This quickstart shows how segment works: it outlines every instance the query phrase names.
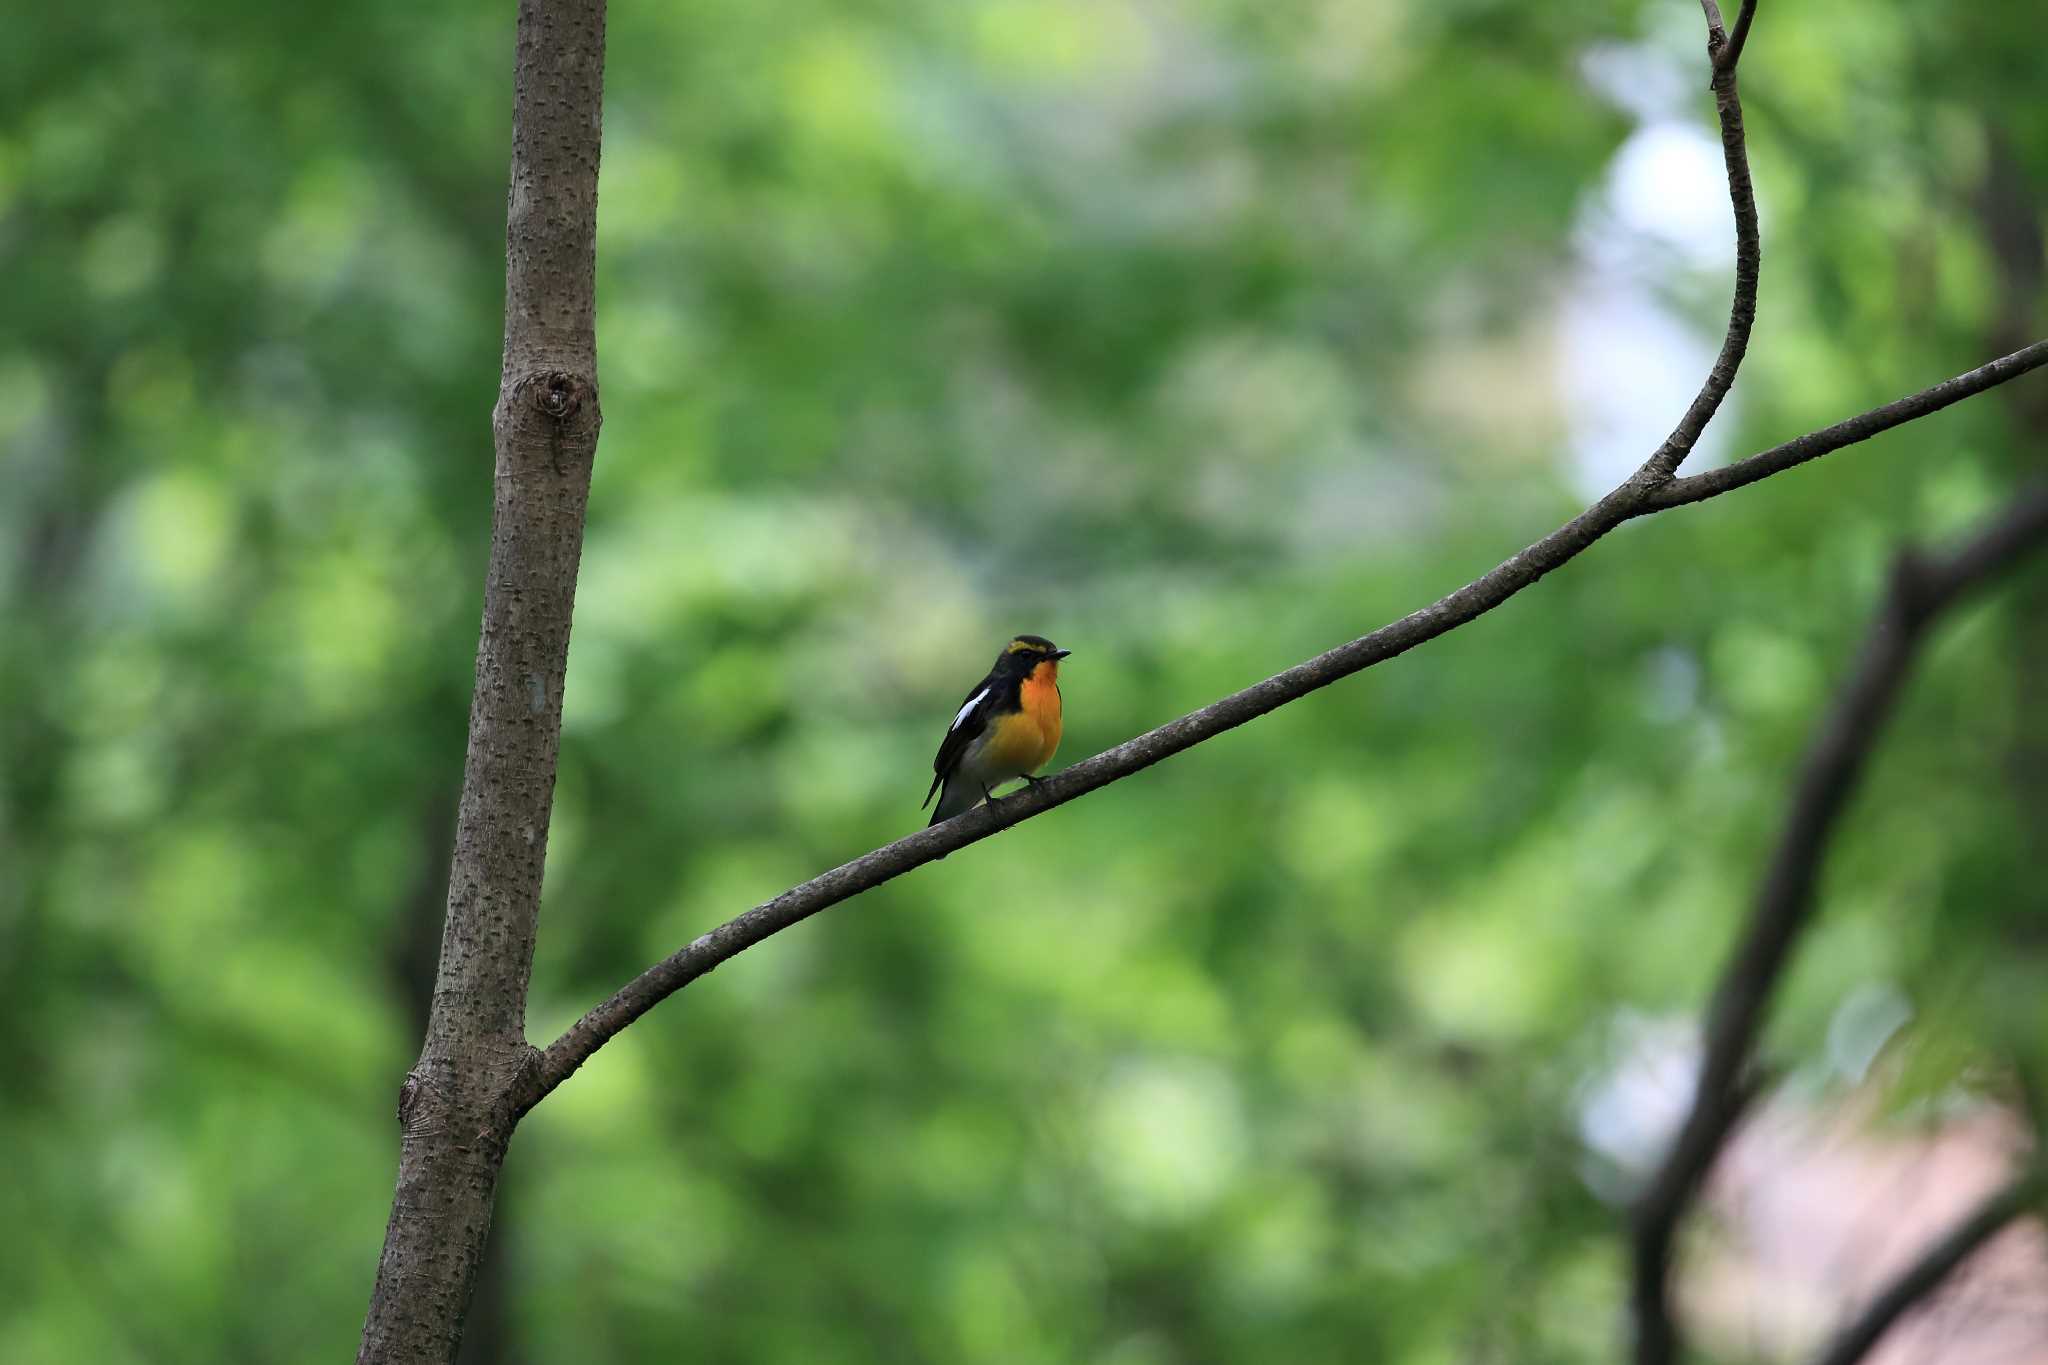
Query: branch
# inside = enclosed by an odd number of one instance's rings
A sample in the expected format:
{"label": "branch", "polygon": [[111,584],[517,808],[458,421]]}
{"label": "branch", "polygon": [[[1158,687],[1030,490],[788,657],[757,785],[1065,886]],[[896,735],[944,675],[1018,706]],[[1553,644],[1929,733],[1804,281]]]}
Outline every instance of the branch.
{"label": "branch", "polygon": [[[756,943],[822,910],[1139,771],[1364,669],[1392,659],[1491,610],[1578,554],[1625,520],[1663,510],[1652,493],[1637,497],[1632,481],[1483,576],[1417,612],[1079,763],[1000,801],[914,833],[799,885],[710,931],[646,971],[587,1013],[544,1050],[533,1090],[520,1104],[523,1113],[566,1079],[604,1043],[664,998]],[[2048,340],[2022,352],[1779,448],[1819,446],[1780,468],[1856,443],[1911,418],[1884,416],[1906,407],[1923,416],[1965,395],[1957,385],[1977,393],[2048,362]],[[1769,469],[1683,501],[1699,501],[1779,472]],[[1741,468],[1774,455],[1769,451],[1730,468]]]}
{"label": "branch", "polygon": [[1935,412],[2048,364],[2048,340],[2042,340],[1912,395],[1710,471],[1671,480],[1651,492],[1645,499],[1644,514],[1702,501],[1761,480]]}
{"label": "branch", "polygon": [[[895,842],[793,889],[715,929],[648,970],[585,1015],[546,1049],[517,1112],[523,1114],[577,1069],[598,1048],[659,1001],[739,952],[810,915],[978,840],[1133,773],[1474,619],[1570,559],[1622,522],[1650,510],[1648,494],[1668,483],[1725,397],[1742,360],[1754,318],[1760,244],[1733,70],[1716,69],[1713,85],[1737,235],[1736,285],[1723,347],[1676,429],[1626,482],[1573,520],[1480,578],[1429,607],[1079,764],[1016,794]],[[1714,0],[1703,0],[1708,16],[1710,54],[1724,43]]]}
{"label": "branch", "polygon": [[[1726,43],[1716,0],[1701,0],[1708,27],[1708,51],[1714,74],[1712,84],[1724,155],[1724,165],[1736,230],[1736,258],[1734,292],[1722,346],[1704,382],[1676,427],[1637,474],[1644,483],[1665,484],[1687,458],[1729,391],[1746,352],[1755,317],[1761,253],[1759,227],[1733,62],[1720,62]],[[1742,18],[1746,23],[1751,9],[1746,4]]]}
{"label": "branch", "polygon": [[1987,1196],[1975,1209],[1888,1284],[1851,1322],[1841,1328],[1816,1361],[1816,1365],[1857,1365],[1901,1316],[1934,1292],[1966,1260],[2021,1215],[2040,1202],[2046,1189],[2039,1173],[2020,1178]]}
{"label": "branch", "polygon": [[1678,1356],[1678,1335],[1669,1300],[1669,1267],[1677,1225],[1754,1092],[1744,1077],[1769,999],[1814,908],[1814,886],[1831,837],[1929,627],[1942,611],[2048,537],[2048,484],[2031,489],[1961,546],[1931,559],[1909,551],[1898,558],[1885,604],[1871,625],[1856,666],[1802,765],[1788,817],[1740,944],[1724,971],[1708,1013],[1706,1049],[1692,1105],[1675,1141],[1636,1208],[1633,1283],[1637,1365],[1666,1365]]}
{"label": "branch", "polygon": [[[591,1010],[545,1048],[516,1109],[523,1114],[576,1071],[603,1044],[672,993],[753,945],[829,907],[1161,761],[1371,666],[1384,662],[1489,612],[1583,551],[1624,521],[1719,494],[1856,442],[2048,363],[2048,341],[1933,388],[1713,473],[1683,480],[1673,477],[1728,391],[1747,346],[1755,307],[1760,245],[1732,61],[1716,66],[1714,88],[1737,236],[1736,285],[1724,343],[1704,383],[1671,435],[1627,481],[1578,516],[1479,578],[1421,610],[1077,764],[1012,796],[902,838],[799,885],[708,932],[648,969]],[[1710,53],[1725,51],[1718,10],[1707,0]],[[1746,3],[1738,33],[1754,6]]]}
{"label": "branch", "polygon": [[1743,0],[1736,24],[1725,45],[1715,57],[1716,67],[1731,70],[1738,64],[1755,12],[1756,0]]}

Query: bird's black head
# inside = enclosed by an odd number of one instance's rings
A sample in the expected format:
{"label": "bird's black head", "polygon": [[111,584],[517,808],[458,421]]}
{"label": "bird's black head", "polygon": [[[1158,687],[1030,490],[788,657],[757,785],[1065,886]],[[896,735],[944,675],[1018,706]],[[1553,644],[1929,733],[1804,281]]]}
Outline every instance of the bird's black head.
{"label": "bird's black head", "polygon": [[996,662],[994,670],[1028,676],[1042,663],[1056,663],[1072,652],[1057,647],[1049,640],[1041,636],[1030,634],[1019,634],[1006,645]]}

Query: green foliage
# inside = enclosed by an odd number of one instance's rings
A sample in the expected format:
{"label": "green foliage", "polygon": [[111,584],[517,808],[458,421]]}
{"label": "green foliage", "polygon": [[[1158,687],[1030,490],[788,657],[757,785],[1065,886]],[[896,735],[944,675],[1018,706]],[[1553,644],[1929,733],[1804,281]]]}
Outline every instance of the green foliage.
{"label": "green foliage", "polygon": [[[1009,632],[1040,629],[1068,646],[1069,762],[1417,607],[1574,511],[1555,339],[1575,230],[1632,122],[1582,77],[1587,47],[1628,43],[1677,63],[1687,120],[1710,115],[1691,7],[1024,0],[622,6],[614,10],[599,251],[605,430],[593,492],[534,1002],[538,1041],[655,957],[781,888],[917,826],[929,755],[960,692]],[[498,1216],[511,1358],[776,1361],[1608,1360],[1621,1301],[1615,1215],[1586,1182],[1575,1108],[1622,1010],[1688,1016],[1702,1000],[1777,826],[1791,770],[1902,539],[1951,533],[1997,502],[2042,445],[2014,389],[1707,506],[1630,527],[1493,618],[794,930],[700,982],[610,1046],[524,1125]],[[437,928],[486,543],[512,14],[505,6],[135,4],[79,16],[22,10],[0,59],[0,470],[0,1046],[4,1051],[0,1360],[261,1361],[343,1356],[361,1320],[390,1186],[395,1085],[412,1055]],[[1767,235],[1762,317],[1724,448],[1766,445],[1976,363],[2023,298],[1976,205],[1996,137],[2032,187],[2048,182],[2033,7],[2014,0],[1935,15],[1826,3],[1762,16],[1743,69]],[[1894,982],[1913,1003],[1898,1105],[1947,1101],[2048,1040],[2040,1012],[2044,589],[2040,572],[1954,621],[1916,682],[1831,865],[1824,914],[1777,1013],[1773,1052],[1825,1088],[1828,1022],[1859,985]],[[1667,296],[1710,335],[1727,271],[1671,264]]]}

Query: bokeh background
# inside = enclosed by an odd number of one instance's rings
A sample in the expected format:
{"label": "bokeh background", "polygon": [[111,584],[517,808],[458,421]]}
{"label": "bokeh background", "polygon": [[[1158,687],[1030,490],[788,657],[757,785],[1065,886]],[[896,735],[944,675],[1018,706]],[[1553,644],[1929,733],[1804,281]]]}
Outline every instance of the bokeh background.
{"label": "bokeh background", "polygon": [[[696,932],[918,824],[930,753],[962,693],[1012,631],[1066,644],[1069,762],[1425,603],[1557,524],[1655,444],[1702,373],[1724,318],[1732,255],[1696,7],[1688,0],[1532,5],[1515,0],[689,0],[613,6],[598,249],[603,406],[534,999],[536,1040]],[[1561,574],[1455,635],[797,928],[698,983],[612,1044],[520,1129],[467,1356],[474,1361],[1598,1361],[1623,1342],[1620,1206],[1684,1099],[1694,1020],[1774,834],[1792,766],[1880,589],[1893,546],[1962,529],[2042,462],[2048,403],[2035,378],[1763,486],[1625,528]],[[487,543],[510,96],[511,4],[16,5],[0,59],[0,817],[0,1361],[257,1362],[345,1358],[359,1329],[392,1185],[395,1086],[415,1052],[438,933]],[[1988,1181],[2013,1146],[2015,1078],[2048,1061],[2048,902],[2034,844],[2048,812],[2048,578],[2036,569],[1957,616],[1928,656],[1848,824],[1767,1044],[1787,1083],[1769,1126],[1800,1149],[1743,1148],[1766,1177],[1820,1161],[1793,1229],[1838,1223],[1850,1255],[1946,1180],[1917,1158],[1965,1141]],[[1722,460],[1919,388],[2040,333],[2048,138],[2033,0],[1897,6],[1766,6],[1743,75],[1766,241],[1761,320],[1741,384],[1698,459]],[[1721,1191],[1691,1244],[1686,1291],[1711,1359],[1784,1358],[1854,1299],[1843,1263],[1767,1272],[1758,1199]],[[2009,1362],[2048,1342],[2040,1269],[1964,1314],[1933,1359],[1967,1360],[1972,1323],[2000,1319]]]}

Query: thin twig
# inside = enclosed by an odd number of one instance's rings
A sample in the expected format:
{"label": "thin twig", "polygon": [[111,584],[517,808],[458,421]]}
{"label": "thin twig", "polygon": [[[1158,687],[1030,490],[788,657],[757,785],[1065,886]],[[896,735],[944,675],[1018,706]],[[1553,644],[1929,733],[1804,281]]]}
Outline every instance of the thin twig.
{"label": "thin twig", "polygon": [[1922,391],[1732,463],[1699,474],[1676,478],[1647,494],[1642,511],[1648,513],[1710,498],[1768,477],[1932,413],[2048,364],[2048,340],[2042,340]]}
{"label": "thin twig", "polygon": [[1665,484],[1688,457],[1731,388],[1748,346],[1756,314],[1761,254],[1759,225],[1734,68],[1720,64],[1718,56],[1726,44],[1716,0],[1701,0],[1708,26],[1708,50],[1714,73],[1712,84],[1724,155],[1724,166],[1736,230],[1736,259],[1734,289],[1723,343],[1702,385],[1676,427],[1638,473],[1639,487]]}
{"label": "thin twig", "polygon": [[1678,1224],[1746,1106],[1750,1088],[1743,1083],[1768,1002],[1815,905],[1814,887],[1836,823],[1845,808],[1929,626],[1944,609],[2048,537],[2048,485],[2027,492],[1957,549],[1936,558],[1908,552],[1897,560],[1886,602],[1867,633],[1857,663],[1802,765],[1786,822],[1743,935],[1716,988],[1706,1024],[1706,1046],[1693,1102],[1666,1159],[1640,1199],[1635,1212],[1632,1292],[1638,1365],[1666,1365],[1678,1356],[1679,1335],[1668,1296],[1671,1255]]}
{"label": "thin twig", "polygon": [[1732,72],[1739,62],[1749,31],[1756,7],[1756,0],[1743,0],[1737,21],[1720,53],[1716,57],[1716,66]]}
{"label": "thin twig", "polygon": [[2039,1204],[2044,1192],[2042,1177],[2036,1173],[2018,1179],[1984,1198],[1979,1205],[1886,1286],[1854,1319],[1840,1329],[1816,1360],[1816,1365],[1857,1365],[1902,1316],[1938,1289],[1958,1267],[2020,1216]]}

